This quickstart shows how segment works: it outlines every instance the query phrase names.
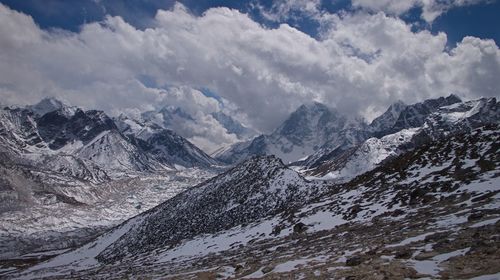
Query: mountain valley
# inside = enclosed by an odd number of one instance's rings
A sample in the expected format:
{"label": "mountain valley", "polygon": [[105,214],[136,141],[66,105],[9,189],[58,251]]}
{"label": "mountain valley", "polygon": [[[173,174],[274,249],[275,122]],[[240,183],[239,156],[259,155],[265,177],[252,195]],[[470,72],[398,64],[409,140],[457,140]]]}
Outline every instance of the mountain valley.
{"label": "mountain valley", "polygon": [[120,279],[130,277],[180,279],[275,278],[362,279],[404,279],[437,278],[466,279],[484,275],[499,276],[500,250],[498,231],[500,226],[499,135],[500,115],[496,98],[487,98],[465,101],[452,95],[411,105],[398,102],[369,124],[361,120],[350,119],[319,103],[301,106],[274,132],[233,146],[213,158],[174,132],[154,122],[123,116],[112,118],[99,111],[85,111],[53,99],[42,100],[39,104],[23,108],[5,107],[2,112],[1,142],[2,202],[0,237],[3,245],[0,276],[15,279],[70,279],[93,278]]}

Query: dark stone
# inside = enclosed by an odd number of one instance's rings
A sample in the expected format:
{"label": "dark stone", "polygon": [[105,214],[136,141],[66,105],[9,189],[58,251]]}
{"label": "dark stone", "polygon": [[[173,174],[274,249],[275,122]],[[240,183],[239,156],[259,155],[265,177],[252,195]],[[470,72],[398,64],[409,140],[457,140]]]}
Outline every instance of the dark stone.
{"label": "dark stone", "polygon": [[349,266],[356,266],[361,264],[362,262],[362,258],[358,256],[354,256],[352,257],[347,259],[346,261],[346,265]]}
{"label": "dark stone", "polygon": [[243,267],[241,264],[237,264],[233,267],[235,268],[235,272],[239,272],[240,271],[244,268]]}
{"label": "dark stone", "polygon": [[404,212],[402,209],[396,209],[396,210],[392,212],[391,216],[394,217],[400,216],[404,214],[405,214],[405,210]]}
{"label": "dark stone", "polygon": [[272,266],[264,266],[266,267],[262,268],[262,272],[265,274],[270,272],[275,268]]}
{"label": "dark stone", "polygon": [[400,259],[409,259],[412,255],[412,251],[408,249],[404,249],[397,251],[395,254],[395,258]]}
{"label": "dark stone", "polygon": [[472,202],[476,202],[488,199],[491,197],[495,196],[495,195],[500,192],[498,191],[493,191],[495,192],[490,192],[480,196],[476,197],[471,200]]}
{"label": "dark stone", "polygon": [[424,240],[427,243],[436,241],[448,238],[450,234],[449,232],[439,232],[437,233],[436,233],[426,236]]}
{"label": "dark stone", "polygon": [[484,214],[480,212],[475,212],[477,213],[473,213],[468,216],[468,221],[475,221],[480,219],[484,217]]}
{"label": "dark stone", "polygon": [[293,232],[296,233],[302,233],[306,231],[307,230],[307,226],[304,223],[300,222],[296,224],[293,227]]}

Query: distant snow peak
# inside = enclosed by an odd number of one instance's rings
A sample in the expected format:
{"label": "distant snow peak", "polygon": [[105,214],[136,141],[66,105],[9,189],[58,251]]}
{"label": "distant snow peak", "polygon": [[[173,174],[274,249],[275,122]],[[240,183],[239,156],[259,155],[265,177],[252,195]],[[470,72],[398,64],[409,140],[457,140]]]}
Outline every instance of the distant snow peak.
{"label": "distant snow peak", "polygon": [[191,110],[186,110],[181,107],[171,106],[167,106],[154,110],[145,112],[141,114],[142,120],[155,123],[163,127],[171,130],[197,144],[204,150],[212,153],[216,150],[220,149],[224,145],[232,144],[238,141],[244,141],[256,135],[256,132],[252,129],[247,127],[234,118],[221,111],[203,112],[194,112]]}
{"label": "distant snow peak", "polygon": [[381,132],[389,130],[393,127],[402,111],[408,106],[403,101],[399,101],[394,103],[381,115],[373,120],[370,125],[370,129],[375,132]]}
{"label": "distant snow peak", "polygon": [[[13,154],[17,154],[26,165],[36,167],[44,172],[63,171],[82,180],[112,177],[119,177],[130,172],[154,172],[164,170],[172,170],[175,166],[208,168],[218,163],[213,159],[182,137],[154,123],[134,120],[123,115],[115,119],[111,118],[102,111],[94,110],[85,110],[75,107],[69,107],[59,100],[52,98],[46,98],[37,104],[23,108],[2,108],[0,112],[0,148],[8,151]],[[45,162],[50,156],[51,164],[40,165],[39,162]],[[86,168],[87,172],[76,172],[80,168]]]}
{"label": "distant snow peak", "polygon": [[121,116],[115,120],[120,131],[133,143],[141,148],[141,150],[146,152],[156,160],[163,164],[170,166],[182,166],[182,168],[191,167],[208,167],[219,164],[213,159],[187,140],[173,132],[152,121],[144,121],[135,120],[129,117]]}
{"label": "distant snow peak", "polygon": [[28,108],[29,109],[39,116],[42,116],[47,113],[66,108],[70,109],[70,106],[66,103],[54,97],[46,97],[36,104],[34,105],[27,106]]}
{"label": "distant snow peak", "polygon": [[337,149],[330,153],[326,152],[313,156],[306,160],[304,169],[306,174],[317,176],[327,179],[333,179],[345,181],[372,169],[384,160],[413,148],[424,143],[444,138],[451,134],[462,132],[468,132],[475,128],[486,125],[500,123],[500,116],[499,105],[496,98],[485,98],[457,103],[458,97],[452,95],[446,98],[433,99],[412,105],[400,107],[400,114],[395,119],[396,114],[392,114],[395,108],[391,106],[383,115],[372,122],[371,127],[374,137],[366,140],[360,145],[345,149]]}
{"label": "distant snow peak", "polygon": [[275,130],[270,135],[261,135],[246,143],[239,143],[228,149],[217,154],[217,158],[225,162],[233,163],[239,162],[252,155],[265,154],[273,154],[281,158],[284,162],[288,163],[293,162],[308,156],[322,149],[334,147],[341,145],[348,145],[357,144],[364,140],[367,126],[363,119],[359,118],[350,118],[339,113],[338,111],[318,102],[312,102],[300,106]]}

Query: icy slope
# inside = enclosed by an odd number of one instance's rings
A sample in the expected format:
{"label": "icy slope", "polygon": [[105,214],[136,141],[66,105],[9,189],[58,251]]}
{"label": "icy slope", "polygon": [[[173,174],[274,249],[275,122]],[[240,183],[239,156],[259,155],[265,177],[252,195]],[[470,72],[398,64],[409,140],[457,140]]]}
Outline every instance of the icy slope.
{"label": "icy slope", "polygon": [[432,140],[437,140],[450,134],[461,132],[466,132],[477,127],[488,124],[498,124],[500,121],[500,113],[498,103],[496,98],[483,98],[476,100],[456,103],[452,105],[435,108],[435,112],[431,113],[423,120],[423,124],[419,127],[408,129],[404,129],[398,132],[384,136],[380,138],[370,138],[358,146],[347,150],[334,151],[321,157],[308,168],[305,172],[309,175],[322,177],[326,179],[335,179],[345,181],[372,169],[388,157],[397,155],[412,148]]}
{"label": "icy slope", "polygon": [[345,181],[353,178],[376,167],[380,163],[388,157],[395,156],[413,146],[409,144],[412,138],[419,130],[416,129],[405,129],[400,132],[388,135],[381,138],[370,138],[358,147],[343,154],[345,157],[335,157],[335,159],[320,166],[307,173],[312,176],[322,176],[323,179],[336,179]]}

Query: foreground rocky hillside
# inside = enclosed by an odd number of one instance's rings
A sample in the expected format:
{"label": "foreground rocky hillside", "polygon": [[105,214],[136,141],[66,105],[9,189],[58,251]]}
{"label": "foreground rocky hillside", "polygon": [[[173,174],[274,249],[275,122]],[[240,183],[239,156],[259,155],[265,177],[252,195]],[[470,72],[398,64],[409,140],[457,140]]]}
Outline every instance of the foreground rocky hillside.
{"label": "foreground rocky hillside", "polygon": [[[228,172],[194,188],[151,210],[130,220],[85,246],[57,257],[12,277],[31,278],[96,278],[118,279],[130,277],[188,279],[241,278],[395,279],[437,278],[446,279],[469,279],[483,275],[483,279],[500,277],[500,244],[498,237],[500,226],[500,203],[499,124],[490,124],[465,132],[460,132],[426,143],[383,162],[376,168],[346,183],[326,186],[307,182],[292,171],[283,167],[271,157],[253,159]],[[241,213],[240,220],[234,219],[231,213]],[[260,194],[261,198],[257,200],[252,196]],[[280,201],[290,206],[282,208]],[[237,200],[231,202],[232,193]]]}

